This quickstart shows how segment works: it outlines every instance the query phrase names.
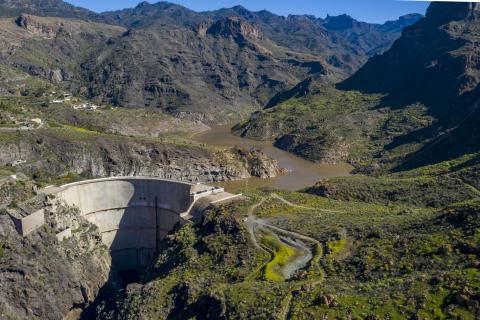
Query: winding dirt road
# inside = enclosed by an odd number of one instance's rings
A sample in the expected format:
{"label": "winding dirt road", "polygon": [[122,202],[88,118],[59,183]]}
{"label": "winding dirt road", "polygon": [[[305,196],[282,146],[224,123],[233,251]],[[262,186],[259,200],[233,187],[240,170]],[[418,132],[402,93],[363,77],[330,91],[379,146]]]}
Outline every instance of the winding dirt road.
{"label": "winding dirt road", "polygon": [[282,268],[282,272],[286,279],[290,278],[292,276],[299,270],[307,266],[314,256],[312,245],[320,245],[320,242],[313,238],[294,232],[277,227],[268,222],[268,220],[259,218],[253,213],[269,198],[274,198],[290,206],[307,210],[315,210],[315,209],[294,204],[274,193],[271,193],[268,197],[264,197],[258,202],[250,207],[248,211],[248,216],[245,222],[249,231],[250,237],[253,244],[259,249],[266,252],[271,253],[269,249],[262,246],[257,239],[257,234],[262,232],[262,230],[266,230],[275,235],[282,244],[295,249],[299,254],[291,261]]}

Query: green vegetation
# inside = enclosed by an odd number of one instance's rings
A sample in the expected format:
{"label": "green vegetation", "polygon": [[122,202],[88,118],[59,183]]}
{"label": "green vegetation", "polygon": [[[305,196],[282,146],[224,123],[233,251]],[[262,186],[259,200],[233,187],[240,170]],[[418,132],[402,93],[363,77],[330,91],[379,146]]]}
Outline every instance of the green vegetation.
{"label": "green vegetation", "polygon": [[418,207],[424,207],[441,208],[454,203],[461,202],[480,196],[480,192],[477,188],[478,184],[479,154],[471,154],[449,161],[408,171],[376,177],[357,175],[350,177],[343,177],[323,180],[313,187],[306,189],[308,193],[320,195],[333,199],[348,201],[357,200],[368,203],[397,204],[414,205]]}
{"label": "green vegetation", "polygon": [[[478,294],[480,290],[480,237],[480,196],[471,182],[479,183],[471,167],[477,165],[476,155],[469,155],[452,161],[410,171],[378,177],[355,176],[344,178],[330,178],[303,192],[275,192],[276,196],[271,196],[270,191],[254,189],[242,190],[251,200],[213,209],[202,222],[179,229],[171,238],[176,240],[160,255],[162,263],[156,265],[162,273],[152,275],[148,290],[136,297],[142,301],[138,312],[159,315],[160,310],[169,314],[180,307],[182,316],[191,315],[199,308],[208,308],[216,317],[239,318],[250,318],[254,315],[259,319],[282,318],[286,313],[290,319],[344,318],[361,319],[387,318],[394,319],[416,318],[429,319],[474,319],[480,310]],[[286,282],[279,269],[296,255],[294,250],[284,245],[272,234],[265,232],[260,238],[260,243],[271,255],[254,248],[241,221],[250,207],[264,198],[254,214],[280,228],[314,238],[319,242],[313,246],[313,258],[309,265]],[[181,301],[174,298],[188,286],[189,298]],[[154,296],[165,303],[161,306],[157,303],[153,306]],[[200,289],[204,280],[209,279],[208,288]],[[471,181],[462,184],[460,176]],[[233,257],[243,257],[235,263]],[[296,205],[288,205],[281,198]]]}
{"label": "green vegetation", "polygon": [[345,239],[341,239],[339,240],[331,241],[327,243],[327,247],[330,255],[333,257],[335,256],[342,251],[345,247],[347,241]]}
{"label": "green vegetation", "polygon": [[264,235],[261,239],[262,245],[268,248],[273,251],[273,256],[272,260],[265,265],[264,272],[264,276],[266,280],[273,281],[284,281],[284,277],[281,273],[281,268],[285,266],[296,254],[296,250],[293,248],[285,245],[280,242],[278,238],[273,235]]}
{"label": "green vegetation", "polygon": [[[11,19],[2,19],[2,40],[9,45],[7,58],[0,65],[0,149],[4,150],[0,172],[1,219],[7,210],[21,209],[34,196],[34,188],[48,184],[62,184],[98,176],[150,173],[183,178],[208,178],[218,180],[240,168],[259,166],[263,160],[261,154],[242,154],[242,150],[224,150],[192,142],[189,135],[207,128],[197,120],[211,123],[249,114],[283,88],[300,83],[274,97],[269,106],[235,128],[238,134],[259,139],[273,139],[276,146],[310,160],[329,163],[347,160],[357,168],[353,176],[326,179],[299,193],[245,188],[246,200],[211,208],[197,221],[176,226],[163,242],[152,266],[142,275],[141,284],[133,284],[111,296],[115,303],[99,303],[100,318],[118,319],[476,319],[480,313],[480,167],[477,91],[479,77],[475,45],[478,41],[478,19],[460,19],[461,10],[455,10],[455,21],[438,28],[438,21],[452,18],[433,4],[425,21],[405,31],[406,37],[396,42],[391,52],[376,57],[351,80],[350,89],[372,89],[363,91],[343,91],[329,85],[353,70],[364,57],[390,44],[387,38],[378,41],[378,26],[355,25],[362,34],[362,46],[344,46],[344,40],[359,36],[349,29],[342,35],[306,19],[289,19],[290,29],[300,20],[299,31],[285,37],[285,20],[272,17],[266,22],[256,15],[269,40],[242,34],[241,46],[228,18],[215,23],[214,35],[194,36],[195,27],[189,28],[186,48],[184,25],[194,26],[206,17],[166,4],[153,5],[150,17],[139,17],[135,8],[128,17],[104,15],[108,22],[126,19],[129,30],[84,19],[29,17],[24,26]],[[25,284],[21,297],[35,297],[27,284],[35,285],[35,292],[42,292],[50,277],[30,271],[30,259],[48,257],[55,265],[40,260],[42,269],[65,269],[60,254],[49,254],[58,248],[53,232],[34,238],[34,242],[5,239],[0,244],[0,258],[4,263],[5,250],[23,265],[3,268]],[[291,241],[294,237],[299,248],[311,249],[312,258],[289,278],[284,275],[289,263],[305,256]],[[73,106],[86,101],[85,93],[99,100],[137,108],[122,108],[105,105],[91,111]],[[76,230],[75,242],[99,241],[98,230],[86,225]],[[21,72],[17,65],[51,79],[51,83]],[[75,277],[65,282],[70,289],[90,279]],[[175,21],[157,12],[157,8],[189,21]],[[258,27],[239,21],[241,33]],[[77,93],[70,101],[56,101],[72,90]],[[322,41],[317,41],[318,26],[326,30]],[[252,214],[262,222],[250,227]],[[210,170],[211,163],[225,172]],[[414,52],[399,60],[401,52]],[[7,178],[18,173],[18,179]]]}
{"label": "green vegetation", "polygon": [[[382,106],[382,95],[363,94],[355,91],[342,91],[319,83],[313,80],[305,80],[305,86],[308,86],[307,94],[301,93],[294,97],[280,102],[272,107],[263,110],[247,121],[235,127],[235,133],[257,139],[273,139],[276,146],[309,160],[331,163],[341,161],[349,161],[357,167],[368,171],[372,169],[372,164],[376,162],[375,171],[387,170],[400,164],[406,156],[420,149],[429,139],[419,142],[421,132],[431,126],[434,120],[427,112],[426,107],[420,104],[413,104],[400,109],[395,109]],[[399,144],[395,140],[408,135],[410,139],[405,139]]]}
{"label": "green vegetation", "polygon": [[[122,306],[122,315],[132,312],[131,305],[135,304],[144,313],[153,318],[166,318],[183,319],[191,317],[201,308],[205,308],[212,318],[221,318],[221,308],[222,302],[234,318],[249,318],[255,316],[265,318],[279,308],[283,296],[287,293],[288,287],[284,282],[272,282],[268,286],[250,276],[271,259],[269,255],[252,247],[248,240],[247,231],[240,221],[245,208],[243,203],[237,203],[224,207],[211,209],[203,220],[194,225],[188,224],[178,230],[169,237],[153,268],[145,277],[145,282],[150,282],[149,289],[134,294],[134,298],[129,296]],[[140,304],[134,303],[141,300]]]}

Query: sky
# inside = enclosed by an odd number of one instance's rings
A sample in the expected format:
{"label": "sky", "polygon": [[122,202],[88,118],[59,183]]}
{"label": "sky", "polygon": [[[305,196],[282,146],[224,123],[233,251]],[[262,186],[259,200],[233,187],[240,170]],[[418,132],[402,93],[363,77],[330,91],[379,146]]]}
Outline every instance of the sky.
{"label": "sky", "polygon": [[[382,23],[388,20],[395,20],[400,16],[409,13],[420,13],[424,14],[429,3],[424,1],[422,2],[416,2],[396,0],[170,0],[170,2],[179,4],[196,11],[202,11],[213,10],[226,7],[232,7],[236,5],[241,5],[250,10],[257,11],[264,9],[280,15],[297,14],[309,14],[324,18],[327,14],[336,15],[347,13],[358,20],[375,23]],[[133,7],[138,4],[139,0],[66,0],[77,6],[83,7],[98,12],[108,11]],[[150,3],[158,2],[158,0],[151,0]]]}

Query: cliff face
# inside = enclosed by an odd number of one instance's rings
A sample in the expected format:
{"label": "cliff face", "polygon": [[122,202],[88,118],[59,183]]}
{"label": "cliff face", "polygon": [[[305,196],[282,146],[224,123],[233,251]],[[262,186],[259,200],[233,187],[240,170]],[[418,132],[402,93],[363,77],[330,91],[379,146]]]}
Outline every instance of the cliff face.
{"label": "cliff face", "polygon": [[20,169],[33,174],[39,174],[49,176],[62,175],[69,172],[82,173],[96,177],[119,176],[152,176],[183,181],[202,182],[233,180],[255,176],[264,177],[274,177],[278,170],[277,163],[258,151],[225,151],[215,152],[200,147],[170,144],[138,139],[93,134],[74,138],[65,136],[65,132],[45,130],[40,133],[25,133],[15,136],[11,136],[11,141],[1,143],[0,160],[0,165],[8,165],[17,160],[25,160],[25,164],[20,165]]}
{"label": "cliff face", "polygon": [[398,106],[402,106],[419,101],[429,106],[432,113],[444,118],[459,118],[471,102],[466,101],[468,94],[473,92],[480,82],[478,74],[480,67],[480,55],[478,47],[480,25],[478,4],[472,3],[432,3],[427,12],[426,17],[404,31],[402,37],[396,41],[390,50],[384,54],[373,58],[353,76],[341,84],[339,88],[359,90],[366,92],[389,94],[386,103]]}
{"label": "cliff face", "polygon": [[35,16],[32,16],[27,14],[23,14],[17,18],[16,22],[18,26],[23,28],[32,33],[42,35],[47,38],[51,38],[55,37],[57,33],[59,28],[55,28],[55,27],[50,25],[44,24],[37,20]]}
{"label": "cliff face", "polygon": [[230,36],[236,38],[241,37],[253,39],[258,40],[263,38],[263,33],[260,28],[241,19],[241,18],[233,16],[234,17],[228,17],[224,19],[218,21],[211,25],[208,29],[206,33],[209,34],[229,37]]}
{"label": "cliff face", "polygon": [[480,12],[480,7],[478,3],[471,3],[466,2],[460,3],[449,3],[433,2],[429,7],[425,16],[439,25],[454,21],[469,19],[477,19]]}

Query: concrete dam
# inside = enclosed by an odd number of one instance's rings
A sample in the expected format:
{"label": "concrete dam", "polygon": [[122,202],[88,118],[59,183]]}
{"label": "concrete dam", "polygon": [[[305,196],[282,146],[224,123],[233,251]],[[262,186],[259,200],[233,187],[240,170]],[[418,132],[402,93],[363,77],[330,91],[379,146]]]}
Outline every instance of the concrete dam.
{"label": "concrete dam", "polygon": [[[147,266],[151,261],[157,248],[157,244],[172,230],[177,223],[184,223],[200,212],[199,208],[204,208],[209,205],[232,200],[241,196],[227,193],[222,188],[154,178],[132,177],[120,177],[92,180],[69,184],[59,187],[52,187],[44,189],[42,193],[55,196],[56,201],[78,209],[81,216],[99,228],[103,242],[110,250],[112,258],[112,263],[118,270],[123,271],[137,270]],[[72,230],[67,229],[56,235],[61,239],[68,237]],[[33,215],[35,226],[41,225],[41,215]],[[27,230],[31,231],[32,227],[27,226]]]}

